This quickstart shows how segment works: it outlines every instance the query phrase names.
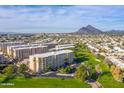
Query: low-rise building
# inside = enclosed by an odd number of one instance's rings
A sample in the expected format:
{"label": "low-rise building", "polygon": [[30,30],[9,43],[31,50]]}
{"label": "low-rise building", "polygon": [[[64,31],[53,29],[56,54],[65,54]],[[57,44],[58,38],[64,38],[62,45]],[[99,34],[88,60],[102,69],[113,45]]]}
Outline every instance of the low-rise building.
{"label": "low-rise building", "polygon": [[112,57],[108,57],[105,59],[109,60],[109,65],[110,63],[119,67],[122,69],[124,68],[124,61],[122,59],[118,58],[114,57],[116,56],[110,56]]}

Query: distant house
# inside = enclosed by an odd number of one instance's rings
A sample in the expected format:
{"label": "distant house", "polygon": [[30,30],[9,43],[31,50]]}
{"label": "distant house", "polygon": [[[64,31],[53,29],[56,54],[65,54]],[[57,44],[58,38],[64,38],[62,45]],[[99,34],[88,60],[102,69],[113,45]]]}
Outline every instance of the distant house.
{"label": "distant house", "polygon": [[124,61],[120,59],[113,56],[105,58],[110,61],[108,62],[111,62],[111,64],[115,65],[123,69],[124,67]]}

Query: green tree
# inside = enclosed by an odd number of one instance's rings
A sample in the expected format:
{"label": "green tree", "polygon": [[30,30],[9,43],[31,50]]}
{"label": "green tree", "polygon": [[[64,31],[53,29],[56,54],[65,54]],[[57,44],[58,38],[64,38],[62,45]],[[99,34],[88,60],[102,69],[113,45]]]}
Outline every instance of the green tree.
{"label": "green tree", "polygon": [[114,67],[113,65],[111,69],[112,73],[112,74],[115,80],[122,82],[123,80],[123,74],[120,68],[116,66]]}
{"label": "green tree", "polygon": [[75,46],[73,50],[74,52],[75,53],[83,51],[86,49],[86,45],[85,45],[81,43],[77,43],[76,45],[75,43]]}
{"label": "green tree", "polygon": [[59,69],[59,72],[63,74],[65,73],[65,71],[63,67]]}
{"label": "green tree", "polygon": [[89,68],[84,65],[80,65],[75,73],[75,78],[80,79],[78,80],[84,81],[89,77],[91,76],[91,72],[90,72]]}
{"label": "green tree", "polygon": [[95,69],[98,74],[102,73],[102,70],[99,64],[95,66]]}
{"label": "green tree", "polygon": [[62,68],[58,71],[61,73],[67,74],[72,73],[75,71],[75,68],[70,68],[72,67],[68,66],[64,68]]}
{"label": "green tree", "polygon": [[77,43],[74,48],[73,50],[75,58],[74,60],[76,63],[80,63],[84,61],[86,57],[87,60],[86,56],[86,54],[85,56],[83,52],[87,50],[87,49],[86,45],[81,43]]}
{"label": "green tree", "polygon": [[4,68],[2,72],[3,72],[3,74],[7,77],[4,79],[9,79],[13,78],[16,74],[16,69],[17,69],[15,65],[9,65],[5,68]]}
{"label": "green tree", "polygon": [[24,74],[23,75],[27,72],[28,68],[25,64],[20,64],[19,69],[18,67],[18,71],[20,74]]}
{"label": "green tree", "polygon": [[112,45],[108,45],[109,48],[113,49],[113,46]]}
{"label": "green tree", "polygon": [[53,69],[51,65],[48,65],[46,68],[46,72],[54,70],[54,67]]}

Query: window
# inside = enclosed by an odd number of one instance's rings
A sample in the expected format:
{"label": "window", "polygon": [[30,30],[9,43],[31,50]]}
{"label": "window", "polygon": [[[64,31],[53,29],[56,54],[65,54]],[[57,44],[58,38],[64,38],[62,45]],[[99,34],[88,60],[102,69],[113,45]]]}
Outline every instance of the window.
{"label": "window", "polygon": [[34,62],[36,62],[36,58],[34,56],[33,61]]}

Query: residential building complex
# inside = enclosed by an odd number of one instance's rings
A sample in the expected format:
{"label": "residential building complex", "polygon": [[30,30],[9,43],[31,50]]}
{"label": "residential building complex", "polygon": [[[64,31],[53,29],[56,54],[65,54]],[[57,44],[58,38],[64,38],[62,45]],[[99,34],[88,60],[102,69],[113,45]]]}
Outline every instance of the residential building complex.
{"label": "residential building complex", "polygon": [[42,44],[21,44],[23,45],[19,45],[7,46],[7,53],[8,55],[13,57],[13,50],[17,48],[23,48],[27,47],[40,46]]}
{"label": "residential building complex", "polygon": [[13,58],[21,59],[21,60],[29,57],[30,55],[43,53],[48,52],[48,50],[47,46],[43,46],[39,45],[40,46],[35,46],[25,47],[17,48],[13,49]]}
{"label": "residential building complex", "polygon": [[55,48],[56,45],[58,45],[58,43],[45,43],[42,45],[47,46],[48,46],[48,49],[53,48]]}
{"label": "residential building complex", "polygon": [[48,50],[51,51],[62,50],[67,49],[74,48],[74,44],[64,44],[62,45],[56,45],[55,48],[52,48]]}
{"label": "residential building complex", "polygon": [[32,55],[29,57],[29,67],[34,73],[38,73],[43,72],[50,66],[53,68],[57,68],[63,65],[64,65],[64,64],[67,60],[68,63],[72,63],[73,61],[73,52],[70,50],[60,50],[62,51],[49,52],[40,54]]}
{"label": "residential building complex", "polygon": [[26,43],[20,42],[2,42],[4,43],[0,43],[0,50],[5,53],[7,53],[7,46],[17,45],[21,45]]}

